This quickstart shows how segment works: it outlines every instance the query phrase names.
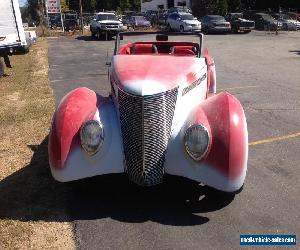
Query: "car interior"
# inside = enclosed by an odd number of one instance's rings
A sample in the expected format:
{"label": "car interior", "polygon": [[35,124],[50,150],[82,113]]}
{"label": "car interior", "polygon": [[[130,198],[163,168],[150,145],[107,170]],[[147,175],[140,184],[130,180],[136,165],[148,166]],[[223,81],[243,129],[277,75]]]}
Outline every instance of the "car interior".
{"label": "car interior", "polygon": [[162,55],[185,56],[190,56],[197,57],[199,53],[199,44],[190,42],[164,42],[158,41],[160,42],[142,42],[130,43],[126,44],[121,47],[120,46],[119,53],[117,54],[124,55],[143,55],[147,54],[158,55]]}

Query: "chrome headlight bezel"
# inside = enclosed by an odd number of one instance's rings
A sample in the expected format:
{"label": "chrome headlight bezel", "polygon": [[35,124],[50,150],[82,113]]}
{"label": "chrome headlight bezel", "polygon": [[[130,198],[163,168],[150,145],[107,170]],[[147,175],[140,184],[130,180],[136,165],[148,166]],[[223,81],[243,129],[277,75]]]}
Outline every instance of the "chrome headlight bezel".
{"label": "chrome headlight bezel", "polygon": [[[80,129],[80,140],[81,146],[86,153],[90,156],[92,156],[96,154],[101,148],[103,144],[104,140],[104,131],[102,123],[96,120],[92,120],[94,119],[84,122]],[[92,126],[97,126],[97,129],[99,129],[98,134],[99,132],[99,143],[92,145],[87,142],[87,139],[85,133],[90,133],[90,131],[85,131],[87,128],[87,126]]]}
{"label": "chrome headlight bezel", "polygon": [[[209,131],[207,127],[202,124],[195,124],[188,127],[189,128],[185,131],[184,138],[184,146],[187,153],[193,160],[198,161],[202,160],[208,153],[210,148],[211,142],[211,136]],[[204,151],[199,153],[199,155],[196,155],[190,148],[188,144],[188,138],[193,130],[195,130],[196,129],[201,129],[207,138],[206,147]]]}

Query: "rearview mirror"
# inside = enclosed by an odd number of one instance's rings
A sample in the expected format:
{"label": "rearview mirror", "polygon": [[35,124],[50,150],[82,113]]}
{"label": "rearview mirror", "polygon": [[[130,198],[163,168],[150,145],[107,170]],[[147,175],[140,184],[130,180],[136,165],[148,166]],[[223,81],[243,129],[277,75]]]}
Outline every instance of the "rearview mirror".
{"label": "rearview mirror", "polygon": [[159,34],[157,35],[156,36],[156,41],[168,41],[168,36],[167,35],[163,35]]}

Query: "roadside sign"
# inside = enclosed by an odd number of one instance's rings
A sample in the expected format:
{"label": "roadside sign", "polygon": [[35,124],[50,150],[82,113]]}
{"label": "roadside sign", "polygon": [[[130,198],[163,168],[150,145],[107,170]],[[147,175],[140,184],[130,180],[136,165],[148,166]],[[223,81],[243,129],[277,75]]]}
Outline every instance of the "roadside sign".
{"label": "roadside sign", "polygon": [[60,10],[60,0],[46,0],[46,3],[47,13],[58,13],[62,12]]}

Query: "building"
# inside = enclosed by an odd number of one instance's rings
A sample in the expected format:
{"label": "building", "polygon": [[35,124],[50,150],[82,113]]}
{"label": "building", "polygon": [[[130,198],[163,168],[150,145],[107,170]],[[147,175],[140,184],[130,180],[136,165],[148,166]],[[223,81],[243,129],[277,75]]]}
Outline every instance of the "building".
{"label": "building", "polygon": [[192,0],[141,0],[141,11],[143,12],[148,10],[167,9],[171,8],[172,7],[183,6],[191,8]]}

